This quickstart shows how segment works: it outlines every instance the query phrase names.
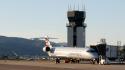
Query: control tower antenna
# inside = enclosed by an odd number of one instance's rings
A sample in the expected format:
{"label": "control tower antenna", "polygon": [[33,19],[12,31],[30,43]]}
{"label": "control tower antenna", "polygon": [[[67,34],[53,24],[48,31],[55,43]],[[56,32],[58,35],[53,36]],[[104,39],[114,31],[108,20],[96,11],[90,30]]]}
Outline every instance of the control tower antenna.
{"label": "control tower antenna", "polygon": [[68,4],[68,11],[71,11],[72,9],[71,4]]}
{"label": "control tower antenna", "polygon": [[79,2],[78,4],[78,11],[79,9]]}
{"label": "control tower antenna", "polygon": [[82,11],[86,11],[85,7],[85,3],[84,6],[82,3]]}
{"label": "control tower antenna", "polygon": [[74,2],[74,6],[73,10],[75,10],[75,4]]}
{"label": "control tower antenna", "polygon": [[68,3],[68,11],[70,11],[70,7]]}

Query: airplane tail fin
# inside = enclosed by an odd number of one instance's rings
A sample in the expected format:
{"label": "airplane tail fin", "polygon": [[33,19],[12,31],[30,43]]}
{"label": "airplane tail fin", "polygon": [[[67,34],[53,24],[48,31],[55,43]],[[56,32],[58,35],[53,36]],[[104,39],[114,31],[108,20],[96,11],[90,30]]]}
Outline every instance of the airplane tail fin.
{"label": "airplane tail fin", "polygon": [[49,40],[48,36],[45,36],[45,42],[44,40],[45,44],[45,47],[43,49],[44,52],[48,52],[51,51],[52,46]]}

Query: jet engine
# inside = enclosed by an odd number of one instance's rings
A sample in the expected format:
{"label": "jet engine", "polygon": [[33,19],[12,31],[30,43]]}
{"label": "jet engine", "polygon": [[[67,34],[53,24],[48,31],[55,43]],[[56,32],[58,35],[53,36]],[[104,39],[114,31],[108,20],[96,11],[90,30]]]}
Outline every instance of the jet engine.
{"label": "jet engine", "polygon": [[44,47],[43,50],[44,52],[48,52],[52,49],[49,47]]}

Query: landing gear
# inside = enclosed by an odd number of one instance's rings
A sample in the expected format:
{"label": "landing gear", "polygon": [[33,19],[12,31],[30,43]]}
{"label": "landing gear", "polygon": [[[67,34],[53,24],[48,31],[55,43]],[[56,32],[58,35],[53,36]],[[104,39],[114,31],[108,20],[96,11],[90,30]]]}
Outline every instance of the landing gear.
{"label": "landing gear", "polygon": [[59,63],[60,63],[60,58],[56,58],[56,64]]}
{"label": "landing gear", "polygon": [[93,60],[91,60],[91,64],[94,64],[97,63]]}
{"label": "landing gear", "polygon": [[99,64],[99,59],[95,59],[91,60],[91,63],[94,64]]}
{"label": "landing gear", "polygon": [[70,59],[65,59],[65,63],[70,63]]}
{"label": "landing gear", "polygon": [[65,59],[65,63],[79,63],[81,61],[78,59]]}

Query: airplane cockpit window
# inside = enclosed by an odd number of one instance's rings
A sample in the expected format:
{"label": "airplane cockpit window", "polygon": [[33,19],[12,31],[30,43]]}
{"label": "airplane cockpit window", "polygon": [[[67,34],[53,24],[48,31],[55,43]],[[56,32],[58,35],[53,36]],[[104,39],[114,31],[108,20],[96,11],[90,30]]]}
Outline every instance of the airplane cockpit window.
{"label": "airplane cockpit window", "polygon": [[90,50],[87,50],[87,52],[96,52],[96,51],[92,49],[88,49]]}

